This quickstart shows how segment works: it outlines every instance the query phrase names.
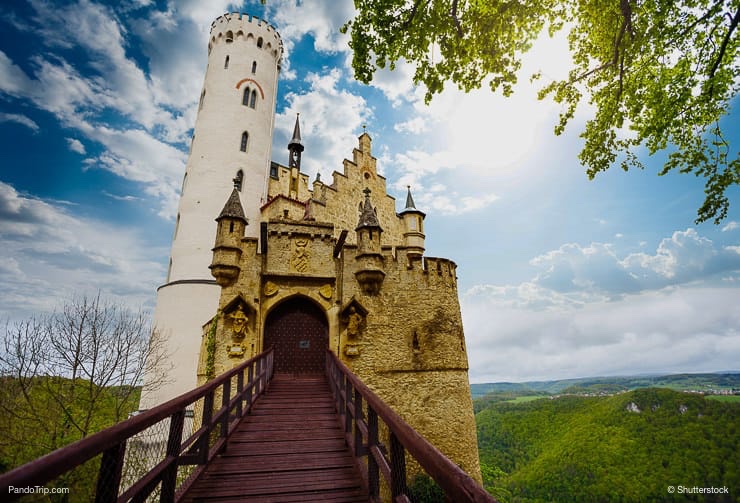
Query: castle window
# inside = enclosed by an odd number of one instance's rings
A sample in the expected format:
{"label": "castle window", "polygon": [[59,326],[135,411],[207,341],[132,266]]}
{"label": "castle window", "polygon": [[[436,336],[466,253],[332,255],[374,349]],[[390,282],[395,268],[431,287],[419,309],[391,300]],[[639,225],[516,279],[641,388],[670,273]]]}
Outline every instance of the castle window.
{"label": "castle window", "polygon": [[224,69],[228,69],[229,64],[229,60],[230,58],[228,54],[225,58]]}
{"label": "castle window", "polygon": [[205,88],[202,92],[199,103],[199,109],[202,109],[204,104],[205,94],[206,96],[206,91]]}
{"label": "castle window", "polygon": [[258,48],[262,48],[263,44],[263,41],[262,37],[259,37],[257,41],[257,46]]}
{"label": "castle window", "polygon": [[246,106],[248,106],[249,102],[250,92],[249,86],[244,89],[243,95],[242,104]]}
{"label": "castle window", "polygon": [[249,105],[251,108],[255,108],[256,99],[257,95],[256,90],[253,90],[251,93],[251,97]]}
{"label": "castle window", "polygon": [[233,33],[232,31],[228,31],[226,34],[226,43],[232,43],[233,41]]}
{"label": "castle window", "polygon": [[273,163],[271,163],[270,168],[270,175],[272,178],[279,179],[277,165]]}
{"label": "castle window", "polygon": [[253,61],[251,71],[252,74],[255,74],[256,72],[257,66],[257,62],[255,61]]}
{"label": "castle window", "polygon": [[234,232],[234,222],[232,221],[231,220],[229,228],[229,232],[232,233]]}
{"label": "castle window", "polygon": [[242,188],[243,174],[243,170],[240,169],[233,180],[234,184],[234,188],[241,192]]}
{"label": "castle window", "polygon": [[181,191],[181,195],[183,194],[186,186],[187,178],[187,171],[184,175],[182,185]]}
{"label": "castle window", "polygon": [[178,212],[176,219],[176,223],[173,236],[173,240],[176,239],[178,233],[180,222],[180,215]]}
{"label": "castle window", "polygon": [[247,148],[248,138],[248,134],[245,130],[245,132],[243,132],[241,138],[240,151],[245,152],[246,152]]}

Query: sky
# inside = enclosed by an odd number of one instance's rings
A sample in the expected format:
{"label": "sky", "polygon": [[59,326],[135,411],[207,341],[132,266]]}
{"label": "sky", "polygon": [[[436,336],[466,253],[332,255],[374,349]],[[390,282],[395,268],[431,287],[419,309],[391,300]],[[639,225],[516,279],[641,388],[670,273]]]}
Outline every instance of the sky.
{"label": "sky", "polygon": [[[545,81],[567,75],[569,60],[564,36],[541,39],[527,57],[513,98],[504,98],[486,89],[465,93],[448,84],[429,106],[424,104],[424,89],[413,85],[411,66],[401,63],[395,72],[380,70],[371,86],[354,81],[347,38],[338,29],[354,15],[352,0],[269,0],[264,7],[259,2],[119,0],[8,0],[0,5],[0,317],[10,323],[49,311],[76,295],[101,293],[105,298],[153,311],[156,287],[164,282],[179,193],[207,61],[207,42],[211,21],[225,12],[246,12],[269,20],[278,29],[285,46],[276,113],[273,160],[287,165],[287,147],[296,113],[300,112],[304,149],[302,171],[326,180],[349,158],[365,125],[373,140],[373,152],[400,211],[410,184],[417,208],[425,212],[426,254],[455,260],[472,382],[521,381],[616,375],[740,370],[740,190],[732,188],[730,215],[719,225],[693,223],[703,198],[703,181],[690,175],[657,176],[662,158],[639,153],[647,168],[641,171],[610,170],[589,181],[577,158],[582,127],[593,111],[584,105],[562,136],[554,136],[560,105],[535,99],[539,84],[530,84],[527,76],[540,69]],[[723,123],[735,153],[740,145],[740,103],[736,100]]]}

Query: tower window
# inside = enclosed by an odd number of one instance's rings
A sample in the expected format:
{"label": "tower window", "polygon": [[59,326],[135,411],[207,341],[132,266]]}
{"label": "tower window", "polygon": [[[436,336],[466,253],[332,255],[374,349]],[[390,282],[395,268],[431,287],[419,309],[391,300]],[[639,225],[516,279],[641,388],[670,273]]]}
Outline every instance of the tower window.
{"label": "tower window", "polygon": [[245,152],[246,152],[247,148],[248,138],[248,134],[245,130],[245,132],[243,132],[241,138],[240,151]]}
{"label": "tower window", "polygon": [[228,54],[225,58],[224,69],[228,69],[229,64],[229,60],[230,58]]}
{"label": "tower window", "polygon": [[234,232],[234,222],[232,221],[231,220],[229,228],[229,232],[232,233]]}
{"label": "tower window", "polygon": [[233,180],[234,184],[234,188],[240,191],[242,190],[243,174],[243,170],[240,169]]}
{"label": "tower window", "polygon": [[256,72],[257,66],[257,62],[255,61],[253,61],[251,71],[252,74],[255,74]]}
{"label": "tower window", "polygon": [[259,37],[257,41],[257,46],[258,48],[262,48],[263,44],[263,38],[261,37]]}
{"label": "tower window", "polygon": [[230,43],[233,42],[233,33],[232,31],[228,31],[226,34],[226,43]]}
{"label": "tower window", "polygon": [[250,91],[249,87],[245,87],[243,94],[242,104],[246,106],[250,105],[249,104]]}
{"label": "tower window", "polygon": [[201,94],[199,104],[199,109],[202,109],[204,104],[205,94],[206,96],[206,90],[204,89]]}
{"label": "tower window", "polygon": [[249,105],[251,108],[255,108],[256,99],[257,95],[256,90],[253,90],[251,93],[251,97]]}

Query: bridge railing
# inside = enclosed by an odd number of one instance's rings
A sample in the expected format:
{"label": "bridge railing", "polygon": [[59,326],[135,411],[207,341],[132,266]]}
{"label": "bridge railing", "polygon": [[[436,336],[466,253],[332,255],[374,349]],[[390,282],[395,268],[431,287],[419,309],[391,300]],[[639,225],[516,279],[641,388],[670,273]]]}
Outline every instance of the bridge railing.
{"label": "bridge railing", "polygon": [[344,425],[346,439],[362,471],[372,501],[390,500],[396,503],[410,503],[414,501],[438,501],[442,499],[458,503],[475,502],[496,502],[485,489],[423,437],[376,395],[331,352],[327,351],[327,374],[341,419]]}
{"label": "bridge railing", "polygon": [[74,494],[75,488],[69,488],[68,496],[71,501],[93,500],[99,502],[159,500],[163,502],[175,501],[183,495],[206,466],[224,447],[228,436],[236,427],[241,418],[250,411],[253,401],[265,390],[273,375],[273,351],[270,349],[195,389],[169,401],[8,472],[0,476],[0,490],[3,500],[17,498],[29,493],[48,495],[53,498],[71,477],[75,470],[98,471],[89,494]]}

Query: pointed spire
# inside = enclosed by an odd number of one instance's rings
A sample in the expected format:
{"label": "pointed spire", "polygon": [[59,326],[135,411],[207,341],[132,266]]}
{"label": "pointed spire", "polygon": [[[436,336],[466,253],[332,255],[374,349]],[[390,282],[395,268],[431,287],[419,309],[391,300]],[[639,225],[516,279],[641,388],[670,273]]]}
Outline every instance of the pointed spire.
{"label": "pointed spire", "polygon": [[410,185],[407,185],[407,193],[406,204],[405,209],[416,209],[411,193],[410,189]]}
{"label": "pointed spire", "polygon": [[422,215],[423,218],[426,214],[422,212],[416,208],[410,189],[410,185],[407,185],[407,194],[405,207],[400,213],[400,215],[413,212],[413,213]]}
{"label": "pointed spire", "polygon": [[368,187],[363,191],[365,194],[365,199],[362,211],[356,230],[361,228],[368,227],[372,227],[381,228],[375,211],[371,204],[370,199],[370,195],[371,191]]}
{"label": "pointed spire", "polygon": [[240,219],[247,223],[243,208],[240,199],[238,190],[234,188],[231,194],[219,216],[216,220],[219,220],[223,218],[233,218]]}
{"label": "pointed spire", "polygon": [[293,134],[292,138],[288,146],[289,150],[293,145],[301,146],[301,151],[303,150],[303,146],[301,142],[301,137],[299,119],[300,114],[298,112],[297,114]]}
{"label": "pointed spire", "polygon": [[296,168],[300,170],[301,157],[304,147],[301,142],[299,119],[299,114],[297,114],[294,128],[293,137],[288,145],[288,149],[290,153],[289,158],[289,168]]}

